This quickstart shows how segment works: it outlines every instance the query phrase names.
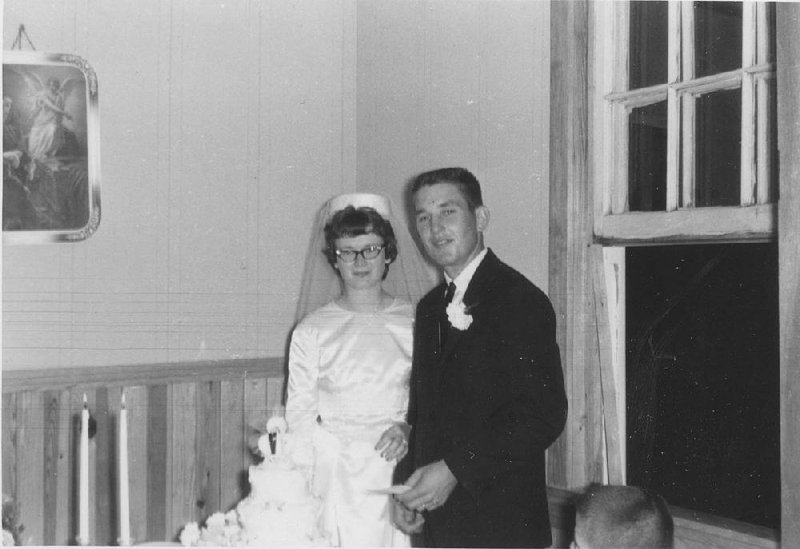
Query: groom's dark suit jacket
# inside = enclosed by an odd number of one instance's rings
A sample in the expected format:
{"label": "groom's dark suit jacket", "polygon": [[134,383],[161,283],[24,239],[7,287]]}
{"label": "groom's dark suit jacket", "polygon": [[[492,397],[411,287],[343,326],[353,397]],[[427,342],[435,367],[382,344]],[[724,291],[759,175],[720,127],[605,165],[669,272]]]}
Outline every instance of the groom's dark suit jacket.
{"label": "groom's dark suit jacket", "polygon": [[555,338],[555,315],[548,297],[525,277],[501,261],[490,250],[474,274],[463,299],[473,323],[463,332],[450,327],[444,348],[440,348],[441,331],[448,329],[444,307],[445,284],[436,287],[417,306],[409,420],[412,426],[410,466],[418,467],[443,459],[459,482],[445,505],[426,514],[424,541],[427,546],[486,547],[546,547],[551,543],[545,479],[545,450],[557,437],[565,426],[567,406],[558,347]]}

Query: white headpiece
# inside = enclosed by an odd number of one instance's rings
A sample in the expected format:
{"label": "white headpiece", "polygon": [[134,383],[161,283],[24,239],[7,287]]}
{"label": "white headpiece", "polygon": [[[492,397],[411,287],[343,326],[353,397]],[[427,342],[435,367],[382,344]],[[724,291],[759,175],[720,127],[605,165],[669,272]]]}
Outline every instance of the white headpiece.
{"label": "white headpiece", "polygon": [[378,194],[362,193],[351,193],[339,195],[329,200],[328,205],[328,214],[331,216],[338,211],[342,210],[348,206],[353,206],[354,208],[369,207],[375,209],[383,217],[388,220],[392,212],[390,200],[386,197]]}
{"label": "white headpiece", "polygon": [[427,264],[412,238],[406,226],[395,213],[392,201],[386,196],[369,193],[351,193],[336,196],[326,202],[317,215],[306,260],[296,317],[297,321],[312,311],[324,305],[339,296],[341,292],[340,280],[337,274],[328,262],[323,252],[325,246],[324,227],[334,214],[348,206],[373,208],[391,224],[397,240],[398,256],[390,266],[388,273],[383,282],[384,289],[392,295],[405,299],[414,304],[437,283],[437,270]]}

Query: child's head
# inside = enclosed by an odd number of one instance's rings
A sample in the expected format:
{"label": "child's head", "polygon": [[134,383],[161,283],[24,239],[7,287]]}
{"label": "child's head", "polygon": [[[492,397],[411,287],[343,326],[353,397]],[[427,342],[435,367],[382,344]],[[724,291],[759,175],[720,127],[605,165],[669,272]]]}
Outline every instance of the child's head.
{"label": "child's head", "polygon": [[667,506],[662,497],[643,488],[628,486],[590,485],[576,503],[576,515],[574,547],[582,549],[671,549],[673,545],[673,521]]}

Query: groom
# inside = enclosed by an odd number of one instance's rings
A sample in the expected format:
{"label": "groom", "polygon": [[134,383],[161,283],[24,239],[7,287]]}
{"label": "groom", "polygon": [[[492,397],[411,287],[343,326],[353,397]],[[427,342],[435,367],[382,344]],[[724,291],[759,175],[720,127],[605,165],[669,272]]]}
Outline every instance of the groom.
{"label": "groom", "polygon": [[446,281],[426,295],[417,306],[409,415],[413,472],[406,482],[412,489],[395,497],[394,514],[396,525],[408,533],[422,533],[425,547],[547,547],[551,542],[545,478],[545,451],[565,427],[567,405],[556,338],[554,309],[545,294],[519,273],[501,261],[482,243],[490,212],[483,204],[478,180],[464,168],[446,168],[420,174],[411,185],[418,234],[428,256],[444,271]]}

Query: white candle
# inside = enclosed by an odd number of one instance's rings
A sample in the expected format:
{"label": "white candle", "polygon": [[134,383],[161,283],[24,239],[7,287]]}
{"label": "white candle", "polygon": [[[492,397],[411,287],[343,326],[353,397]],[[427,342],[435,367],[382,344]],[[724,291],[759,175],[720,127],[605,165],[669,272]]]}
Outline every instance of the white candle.
{"label": "white candle", "polygon": [[132,541],[130,537],[129,502],[128,448],[127,439],[127,412],[125,404],[125,397],[123,392],[119,420],[119,499],[119,529],[120,537],[118,541],[120,545],[126,546],[131,545]]}
{"label": "white candle", "polygon": [[79,461],[80,468],[79,507],[79,531],[77,541],[79,545],[89,545],[89,539],[89,449],[88,442],[89,414],[86,393],[83,396],[83,407],[81,415],[80,452]]}

